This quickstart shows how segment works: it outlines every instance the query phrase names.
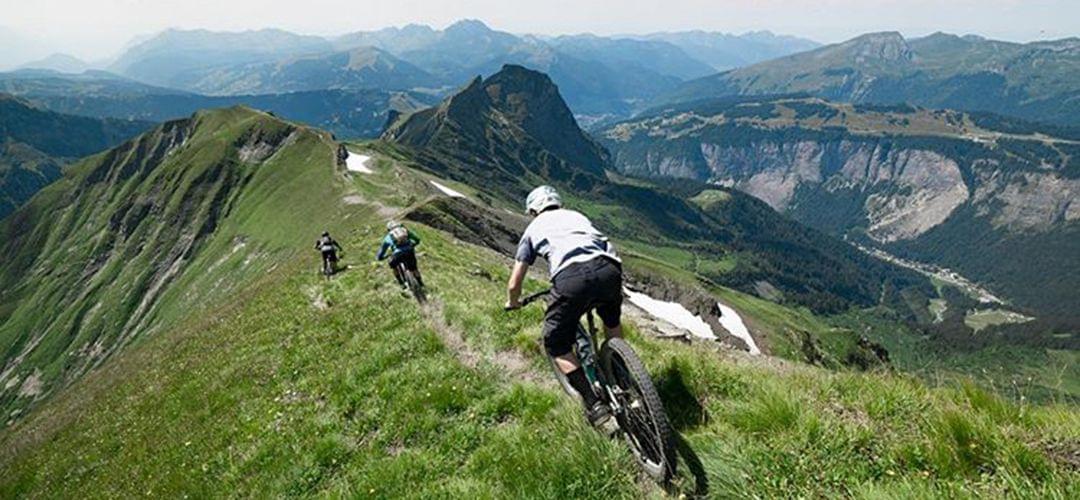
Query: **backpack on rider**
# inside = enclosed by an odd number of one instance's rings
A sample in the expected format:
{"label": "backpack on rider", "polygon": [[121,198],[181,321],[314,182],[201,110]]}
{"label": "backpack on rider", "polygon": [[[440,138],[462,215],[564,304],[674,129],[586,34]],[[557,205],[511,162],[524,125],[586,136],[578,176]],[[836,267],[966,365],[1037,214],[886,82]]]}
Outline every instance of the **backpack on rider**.
{"label": "backpack on rider", "polygon": [[397,225],[390,230],[389,234],[394,243],[399,247],[410,245],[409,232],[403,225]]}

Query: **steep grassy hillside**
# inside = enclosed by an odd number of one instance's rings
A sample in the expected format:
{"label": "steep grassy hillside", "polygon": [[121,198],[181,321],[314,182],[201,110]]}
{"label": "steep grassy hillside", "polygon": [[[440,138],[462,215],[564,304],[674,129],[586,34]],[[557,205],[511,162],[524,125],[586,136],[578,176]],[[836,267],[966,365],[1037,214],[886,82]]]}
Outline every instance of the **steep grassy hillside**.
{"label": "steep grassy hillside", "polygon": [[61,176],[62,162],[24,143],[16,142],[5,138],[0,145],[0,219],[5,217],[29,199],[38,191]]}
{"label": "steep grassy hillside", "polygon": [[318,230],[311,225],[336,221],[337,149],[328,134],[281,121],[244,107],[198,113],[189,119],[168,122],[131,141],[73,165],[65,175],[4,221],[0,270],[0,350],[2,360],[0,406],[10,418],[149,333],[217,303],[276,265],[275,255],[297,251]]}
{"label": "steep grassy hillside", "polygon": [[[337,187],[350,201],[334,198],[341,212],[335,230],[346,246],[347,269],[328,282],[316,276],[316,256],[277,254],[278,266],[198,316],[189,316],[124,352],[0,434],[0,493],[4,496],[208,496],[231,492],[257,496],[637,498],[665,496],[666,492],[638,478],[626,448],[587,429],[576,408],[551,382],[538,345],[540,308],[508,314],[500,309],[509,260],[430,227],[414,226],[423,239],[421,261],[434,301],[422,309],[392,286],[388,269],[367,265],[386,217],[431,205],[430,175],[410,169],[389,157],[375,156],[372,175],[359,175]],[[930,390],[914,379],[888,372],[858,373],[836,372],[719,350],[712,344],[686,344],[649,338],[631,324],[627,332],[654,375],[680,436],[680,474],[669,493],[722,498],[849,496],[858,498],[977,497],[1068,498],[1080,492],[1075,456],[1080,439],[1078,415],[1073,407],[1014,405],[971,386]]]}
{"label": "steep grassy hillside", "polygon": [[103,150],[148,128],[150,124],[146,122],[109,119],[104,120],[65,115],[37,108],[22,100],[7,94],[0,94],[0,137],[27,144],[45,153],[59,157],[79,157]]}

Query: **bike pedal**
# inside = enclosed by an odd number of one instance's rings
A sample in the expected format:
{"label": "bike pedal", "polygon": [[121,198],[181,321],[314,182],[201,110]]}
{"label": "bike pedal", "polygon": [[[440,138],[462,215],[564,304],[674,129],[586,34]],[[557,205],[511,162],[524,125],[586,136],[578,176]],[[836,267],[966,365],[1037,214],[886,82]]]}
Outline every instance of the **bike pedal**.
{"label": "bike pedal", "polygon": [[606,421],[599,423],[596,427],[596,429],[608,438],[612,438],[616,436],[620,430],[620,428],[614,416],[610,416]]}

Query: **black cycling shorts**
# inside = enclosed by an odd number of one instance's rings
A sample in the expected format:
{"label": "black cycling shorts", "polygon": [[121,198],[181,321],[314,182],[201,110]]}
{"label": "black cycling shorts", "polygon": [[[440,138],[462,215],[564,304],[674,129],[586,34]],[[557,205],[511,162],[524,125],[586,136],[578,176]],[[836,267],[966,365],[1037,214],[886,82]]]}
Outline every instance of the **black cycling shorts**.
{"label": "black cycling shorts", "polygon": [[321,251],[323,260],[327,260],[328,259],[332,262],[337,262],[338,258],[335,250],[330,250],[326,251]]}
{"label": "black cycling shorts", "polygon": [[612,260],[602,256],[585,262],[573,264],[558,273],[554,278],[550,302],[546,311],[544,321],[544,343],[547,353],[552,357],[565,355],[572,350],[581,317],[594,307],[604,326],[611,328],[621,325],[622,283],[621,265]]}
{"label": "black cycling shorts", "polygon": [[415,252],[411,250],[406,250],[393,255],[390,260],[389,266],[396,269],[399,264],[403,263],[408,271],[417,271],[417,261]]}

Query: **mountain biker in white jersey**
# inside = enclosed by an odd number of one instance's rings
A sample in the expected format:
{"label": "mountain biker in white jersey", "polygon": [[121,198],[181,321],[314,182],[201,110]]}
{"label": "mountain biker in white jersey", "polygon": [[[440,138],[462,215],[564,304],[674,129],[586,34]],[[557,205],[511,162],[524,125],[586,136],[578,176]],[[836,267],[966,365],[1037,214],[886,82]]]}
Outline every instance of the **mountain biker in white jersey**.
{"label": "mountain biker in white jersey", "polygon": [[522,306],[519,301],[523,282],[529,267],[540,255],[549,262],[549,273],[552,283],[551,301],[545,313],[543,329],[545,349],[576,391],[582,396],[588,419],[594,426],[601,427],[610,419],[611,409],[595,395],[580,362],[572,349],[581,317],[594,307],[602,321],[608,338],[621,336],[622,271],[621,263],[612,245],[582,213],[562,208],[561,198],[554,188],[541,185],[529,194],[526,201],[526,212],[534,217],[521,238],[508,284],[507,310]]}

